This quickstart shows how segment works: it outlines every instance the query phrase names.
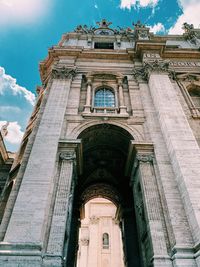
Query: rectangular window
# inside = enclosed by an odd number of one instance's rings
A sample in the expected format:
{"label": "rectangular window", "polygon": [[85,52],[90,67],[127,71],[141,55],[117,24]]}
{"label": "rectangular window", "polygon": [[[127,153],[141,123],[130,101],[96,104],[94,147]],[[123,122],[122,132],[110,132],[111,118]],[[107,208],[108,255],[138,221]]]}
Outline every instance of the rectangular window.
{"label": "rectangular window", "polygon": [[96,49],[114,49],[114,43],[112,43],[106,42],[108,43],[100,42],[95,42],[94,47]]}

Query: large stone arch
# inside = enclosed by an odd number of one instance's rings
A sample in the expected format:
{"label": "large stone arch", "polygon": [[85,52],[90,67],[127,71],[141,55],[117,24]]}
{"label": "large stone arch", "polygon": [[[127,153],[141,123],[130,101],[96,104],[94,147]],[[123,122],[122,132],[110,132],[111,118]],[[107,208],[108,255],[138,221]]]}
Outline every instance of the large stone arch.
{"label": "large stone arch", "polygon": [[73,139],[77,139],[81,134],[82,132],[88,128],[96,125],[107,124],[114,125],[119,127],[127,131],[132,137],[135,141],[144,141],[144,139],[145,139],[143,135],[139,130],[134,127],[131,127],[126,123],[115,121],[108,121],[104,120],[104,121],[95,120],[91,120],[86,122],[85,122],[81,124],[76,127],[69,133],[69,137]]}
{"label": "large stone arch", "polygon": [[[80,220],[84,204],[89,200],[96,197],[103,197],[108,199],[115,204],[120,215],[117,215],[121,225],[124,248],[124,254],[127,262],[125,266],[130,267],[137,262],[136,266],[141,267],[140,262],[135,212],[133,194],[132,188],[130,186],[130,177],[126,175],[125,170],[126,163],[128,156],[130,141],[137,138],[137,140],[142,140],[141,136],[136,130],[134,135],[134,131],[129,127],[121,123],[102,121],[104,122],[95,121],[91,121],[76,128],[73,132],[72,139],[81,139],[83,155],[83,170],[82,174],[78,176],[74,197],[74,206],[72,216],[72,220],[73,224],[70,231],[73,235],[71,233],[71,241],[74,245],[74,252],[69,252],[76,257],[77,238],[78,234],[78,223]],[[73,259],[69,256],[70,261]]]}

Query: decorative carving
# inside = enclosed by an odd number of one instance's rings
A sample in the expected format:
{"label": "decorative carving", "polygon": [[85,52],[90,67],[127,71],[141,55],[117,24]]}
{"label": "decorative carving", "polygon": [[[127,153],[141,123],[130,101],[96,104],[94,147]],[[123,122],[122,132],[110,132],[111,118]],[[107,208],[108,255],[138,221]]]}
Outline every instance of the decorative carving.
{"label": "decorative carving", "polygon": [[133,70],[133,74],[137,80],[137,78],[142,78],[144,80],[148,80],[149,76],[152,71],[157,72],[166,72],[170,73],[171,71],[169,70],[170,62],[167,60],[156,60],[158,59],[151,61],[144,61],[143,63],[143,67],[139,69],[135,69]]}
{"label": "decorative carving", "polygon": [[85,34],[91,33],[90,34],[95,32],[93,31],[97,29],[94,27],[89,27],[86,25],[78,25],[74,31],[78,33],[84,33],[82,34],[86,33]]}
{"label": "decorative carving", "polygon": [[88,246],[89,244],[89,239],[87,238],[83,238],[79,240],[81,241],[80,242],[82,246]]}
{"label": "decorative carving", "polygon": [[0,132],[2,136],[3,137],[4,137],[8,134],[8,130],[9,122],[6,122],[6,124],[2,125],[1,129],[0,127]]}
{"label": "decorative carving", "polygon": [[110,24],[111,26],[112,22],[107,22],[106,19],[102,19],[101,22],[96,22],[97,26],[98,24],[100,28],[108,28]]}
{"label": "decorative carving", "polygon": [[192,43],[197,44],[197,35],[195,31],[194,26],[193,24],[189,24],[185,22],[184,24],[183,22],[183,27],[182,27],[185,31],[186,40],[188,40]]}
{"label": "decorative carving", "polygon": [[185,74],[177,75],[177,79],[180,80],[191,83],[194,83],[196,81],[200,81],[200,75],[195,74],[191,73],[187,73]]}
{"label": "decorative carving", "polygon": [[104,19],[101,20],[103,21],[97,22],[98,28],[93,27],[89,27],[86,25],[78,25],[74,31],[74,32],[83,34],[106,35],[117,35],[130,36],[130,35],[134,36],[134,30],[129,27],[125,28],[120,28],[122,27],[117,26],[117,29],[112,29],[108,27],[113,23],[109,22],[108,22]]}
{"label": "decorative carving", "polygon": [[93,224],[98,224],[99,220],[99,217],[98,217],[94,215],[91,217],[90,218],[90,223]]}
{"label": "decorative carving", "polygon": [[56,79],[69,79],[73,78],[76,73],[76,68],[68,68],[64,66],[60,67],[56,66],[52,69],[52,77]]}
{"label": "decorative carving", "polygon": [[181,61],[177,61],[179,62],[175,61],[173,62],[172,60],[169,65],[175,67],[188,67],[186,68],[191,67],[200,67],[200,62],[193,62]]}
{"label": "decorative carving", "polygon": [[89,200],[96,197],[103,197],[107,199],[108,199],[113,202],[117,205],[120,203],[119,194],[119,193],[116,189],[111,186],[107,184],[99,183],[96,184],[91,186],[86,189],[83,193],[82,198],[81,196],[81,201],[82,203],[86,203]]}
{"label": "decorative carving", "polygon": [[144,163],[148,162],[151,163],[149,162],[153,162],[153,155],[151,154],[138,154],[137,153],[136,158],[139,162],[146,162]]}
{"label": "decorative carving", "polygon": [[69,151],[71,152],[61,152],[59,156],[61,158],[59,159],[66,160],[74,160],[76,157],[75,152]]}
{"label": "decorative carving", "polygon": [[133,23],[134,28],[134,32],[136,39],[143,40],[148,40],[149,38],[149,30],[151,30],[139,21],[135,22],[137,23]]}

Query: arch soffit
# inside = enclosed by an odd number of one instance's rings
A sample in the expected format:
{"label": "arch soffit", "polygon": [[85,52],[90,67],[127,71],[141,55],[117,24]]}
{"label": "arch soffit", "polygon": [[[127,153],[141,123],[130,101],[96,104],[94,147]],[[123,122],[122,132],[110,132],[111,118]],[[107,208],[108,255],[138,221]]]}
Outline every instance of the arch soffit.
{"label": "arch soffit", "polygon": [[80,201],[81,205],[83,205],[87,203],[90,200],[94,198],[99,197],[104,198],[110,200],[114,205],[115,203],[116,207],[120,205],[121,203],[121,197],[118,191],[112,186],[108,184],[100,183],[96,183],[98,184],[94,184],[86,188],[82,193],[80,197]]}
{"label": "arch soffit", "polygon": [[119,122],[101,121],[103,122],[95,121],[88,121],[90,122],[85,122],[82,124],[73,129],[71,133],[70,134],[70,138],[75,139],[77,139],[80,134],[86,129],[93,126],[105,124],[105,123],[108,124],[118,126],[118,127],[123,129],[127,131],[132,137],[135,141],[144,141],[144,138],[142,134],[136,129],[126,125],[125,123]]}

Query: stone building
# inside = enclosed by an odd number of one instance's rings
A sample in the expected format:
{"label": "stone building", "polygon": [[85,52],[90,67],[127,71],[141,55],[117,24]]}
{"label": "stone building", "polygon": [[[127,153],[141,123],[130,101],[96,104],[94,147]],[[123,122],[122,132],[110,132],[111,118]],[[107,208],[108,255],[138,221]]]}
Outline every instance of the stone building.
{"label": "stone building", "polygon": [[95,266],[102,267],[108,267],[112,266],[119,267],[124,267],[123,258],[122,240],[120,230],[116,216],[116,207],[111,201],[104,199],[100,198],[96,198],[89,201],[85,204],[85,211],[82,219],[80,228],[79,233],[79,247],[77,257],[77,267],[91,267]]}
{"label": "stone building", "polygon": [[126,29],[113,29],[106,20],[102,20],[97,27],[78,26],[74,31],[63,35],[59,44],[49,49],[48,56],[40,65],[42,86],[37,88],[38,94],[37,103],[26,130],[18,155],[13,164],[11,173],[5,186],[4,193],[9,183],[13,185],[10,195],[3,194],[1,200],[6,203],[0,229],[0,266],[7,267],[76,266],[78,243],[79,222],[86,202],[97,197],[102,197],[113,202],[117,208],[117,219],[120,225],[123,247],[125,267],[195,267],[200,266],[200,128],[200,30],[186,23],[184,24],[185,34],[173,36],[157,36],[149,32],[149,28],[139,22]]}
{"label": "stone building", "polygon": [[[6,198],[3,198],[6,199],[7,199],[9,195],[12,188],[13,181],[10,181],[9,183],[9,175],[11,178],[12,174],[11,169],[14,159],[15,155],[15,153],[9,152],[7,149],[4,141],[4,137],[6,136],[8,132],[7,128],[9,123],[7,123],[1,127],[0,128],[0,194],[6,195]],[[0,208],[0,221],[1,221],[4,211],[6,203],[6,201],[3,201],[3,199],[1,199]],[[6,183],[7,181],[7,185]]]}

